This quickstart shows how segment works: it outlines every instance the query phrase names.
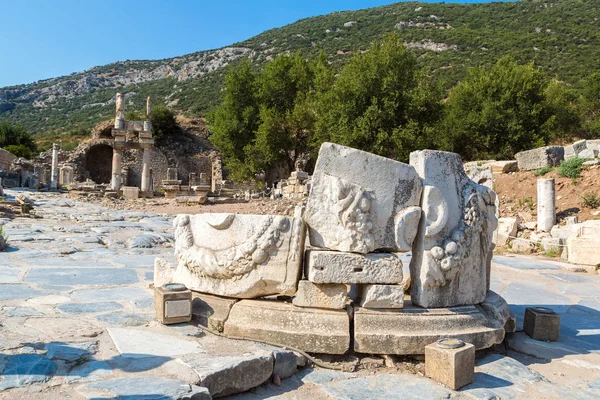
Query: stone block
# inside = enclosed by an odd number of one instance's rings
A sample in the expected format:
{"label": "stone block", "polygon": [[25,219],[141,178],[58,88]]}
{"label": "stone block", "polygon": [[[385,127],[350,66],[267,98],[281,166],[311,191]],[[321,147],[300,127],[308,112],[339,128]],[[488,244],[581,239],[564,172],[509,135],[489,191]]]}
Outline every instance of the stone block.
{"label": "stone block", "polygon": [[166,280],[185,284],[190,290],[227,297],[248,298],[271,295],[293,295],[296,291],[297,282],[300,276],[304,246],[305,229],[301,218],[294,217],[267,215],[213,214],[198,214],[194,215],[178,215],[174,220],[175,234],[175,256],[178,263],[174,270],[167,265],[155,265],[155,279]]}
{"label": "stone block", "polygon": [[594,159],[598,157],[598,155],[599,151],[596,149],[585,149],[578,154],[578,157],[586,159]]}
{"label": "stone block", "polygon": [[518,228],[518,223],[517,218],[513,217],[507,217],[503,218],[498,218],[498,227],[496,233],[496,246],[505,246],[513,238],[517,236]]}
{"label": "stone block", "polygon": [[543,307],[529,307],[525,309],[524,324],[524,330],[527,335],[533,339],[543,341],[558,341],[560,334],[560,315],[557,314],[551,309]]}
{"label": "stone block", "polygon": [[566,241],[564,239],[552,237],[546,237],[541,240],[541,246],[544,251],[558,254],[562,253],[562,251],[564,247]]}
{"label": "stone block", "polygon": [[486,298],[493,248],[493,235],[497,228],[498,221],[496,215],[496,194],[489,188],[475,183],[466,176],[460,156],[454,153],[427,150],[410,153],[410,161],[423,181],[424,186],[421,204],[423,215],[414,244],[410,266],[411,276],[411,302],[422,307],[448,307],[481,303]]}
{"label": "stone block", "polygon": [[598,251],[600,248],[600,237],[596,236],[590,236],[576,237],[572,236],[567,239],[567,245],[568,261],[569,263],[595,266],[600,264],[600,252]]}
{"label": "stone block", "polygon": [[304,217],[309,227],[309,238],[312,246],[334,250],[361,253],[368,253],[375,250],[398,251],[409,251],[416,233],[421,213],[419,205],[422,187],[420,179],[412,166],[362,151],[330,143],[324,143],[321,147],[312,180],[310,193]]}
{"label": "stone block", "polygon": [[588,144],[586,140],[581,140],[569,145],[564,147],[564,155],[565,159],[568,159],[578,157],[580,153],[588,148]]}
{"label": "stone block", "polygon": [[[451,340],[443,340],[437,343],[433,343],[425,347],[425,367],[427,376],[453,390],[457,390],[466,385],[474,382],[475,351],[475,347],[471,344],[449,339]],[[452,346],[462,343],[462,347],[452,348]]]}
{"label": "stone block", "polygon": [[404,285],[391,285],[369,284],[367,285],[361,285],[360,305],[365,308],[386,309],[404,308]]}
{"label": "stone block", "polygon": [[122,190],[123,197],[127,199],[135,199],[139,198],[140,190],[138,187],[128,186],[124,186],[120,189]]}
{"label": "stone block", "polygon": [[331,310],[311,308],[296,307],[288,303],[263,300],[242,300],[234,305],[225,324],[224,334],[239,337],[244,337],[249,339],[264,340],[281,347],[287,346],[310,352],[332,354],[343,354],[348,350],[350,341],[350,327],[349,316],[346,310]]}
{"label": "stone block", "polygon": [[221,332],[223,331],[225,322],[229,316],[230,311],[233,306],[238,300],[229,298],[222,297],[196,292],[192,292],[192,315],[194,320],[198,321],[199,325]]}
{"label": "stone block", "polygon": [[503,325],[505,333],[513,333],[516,329],[516,320],[514,315],[505,299],[493,291],[489,290],[485,300],[480,306],[486,314]]}
{"label": "stone block", "polygon": [[529,240],[522,238],[518,238],[513,240],[510,242],[510,247],[512,251],[519,253],[528,254],[532,252],[535,248],[535,245]]}
{"label": "stone block", "polygon": [[303,181],[309,178],[309,174],[307,172],[303,171],[294,171],[292,172],[291,173],[291,177],[300,181]]}
{"label": "stone block", "polygon": [[586,145],[587,149],[597,150],[600,151],[600,139],[596,139],[592,140],[588,140],[586,141]]}
{"label": "stone block", "polygon": [[491,166],[493,174],[505,174],[518,171],[518,162],[513,160],[508,161],[495,161],[490,163],[484,164],[487,166]]}
{"label": "stone block", "polygon": [[305,268],[306,268],[305,274],[308,280],[314,283],[343,283],[347,284],[356,283],[400,284],[403,280],[402,263],[398,255],[391,253],[381,253],[359,254],[333,251],[309,250],[306,254]]}
{"label": "stone block", "polygon": [[558,166],[565,157],[565,149],[561,146],[549,146],[516,153],[515,157],[518,163],[518,167],[520,171],[528,171],[546,167],[553,167]]}
{"label": "stone block", "polygon": [[471,180],[478,184],[483,185],[493,190],[493,174],[492,167],[484,165],[482,166],[475,165],[473,166],[466,166],[465,164],[464,168],[467,175]]}
{"label": "stone block", "polygon": [[182,362],[192,368],[198,376],[199,380],[196,384],[201,387],[207,388],[213,398],[226,396],[244,392],[250,389],[258,386],[267,381],[272,376],[274,362],[272,354],[264,351],[263,354],[235,356],[213,357],[208,357],[205,355],[197,355],[185,356],[181,358]]}
{"label": "stone block", "polygon": [[347,287],[343,284],[316,284],[306,280],[301,280],[298,285],[298,289],[292,303],[296,306],[301,307],[326,308],[329,309],[342,309],[345,307],[347,298]]}
{"label": "stone block", "polygon": [[354,350],[360,353],[410,355],[424,354],[426,346],[442,338],[457,338],[473,344],[477,350],[485,349],[502,342],[505,334],[504,326],[505,322],[487,314],[480,306],[466,306],[446,308],[431,308],[427,309],[406,304],[403,309],[381,309],[377,310],[358,307],[354,306]]}
{"label": "stone block", "polygon": [[192,295],[191,291],[182,285],[168,284],[164,286],[155,287],[154,303],[157,320],[163,324],[174,324],[191,321],[192,316],[192,309],[191,305]]}

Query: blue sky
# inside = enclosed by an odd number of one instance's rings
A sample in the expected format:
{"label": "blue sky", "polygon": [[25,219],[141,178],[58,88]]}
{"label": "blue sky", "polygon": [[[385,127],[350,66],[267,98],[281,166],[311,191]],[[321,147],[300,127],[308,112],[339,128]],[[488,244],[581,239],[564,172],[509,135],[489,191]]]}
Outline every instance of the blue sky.
{"label": "blue sky", "polygon": [[[249,38],[266,30],[288,24],[302,18],[336,11],[360,9],[394,3],[394,1],[368,0],[144,0],[0,0],[0,87],[21,84],[82,71],[91,67],[129,59],[162,59],[227,45]],[[458,0],[445,2],[470,3],[491,2],[481,1]]]}

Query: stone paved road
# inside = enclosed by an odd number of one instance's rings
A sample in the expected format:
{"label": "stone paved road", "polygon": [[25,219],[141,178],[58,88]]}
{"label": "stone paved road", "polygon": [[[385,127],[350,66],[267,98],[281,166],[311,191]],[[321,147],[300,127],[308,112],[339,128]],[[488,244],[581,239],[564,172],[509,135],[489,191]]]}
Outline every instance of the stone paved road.
{"label": "stone paved road", "polygon": [[[248,342],[238,342],[207,335],[191,325],[163,326],[154,321],[152,291],[148,288],[152,281],[153,261],[156,256],[171,257],[173,236],[169,217],[147,213],[109,210],[86,203],[79,203],[59,195],[31,192],[39,219],[21,218],[2,220],[11,248],[0,256],[0,399],[62,399],[121,398],[126,399],[185,398],[193,394],[202,395],[204,389],[196,386],[198,375],[212,368],[211,360],[261,357],[265,350]],[[468,399],[533,399],[600,399],[600,276],[590,273],[577,273],[567,264],[522,257],[496,256],[491,287],[506,298],[516,315],[521,330],[524,307],[535,305],[551,307],[562,316],[561,340],[553,344],[533,341],[519,331],[508,340],[510,348],[505,356],[491,351],[480,355],[475,382],[459,392],[451,391],[421,376],[389,368],[350,374],[321,369],[305,369],[276,386],[269,383],[232,399],[430,399],[445,398]]]}

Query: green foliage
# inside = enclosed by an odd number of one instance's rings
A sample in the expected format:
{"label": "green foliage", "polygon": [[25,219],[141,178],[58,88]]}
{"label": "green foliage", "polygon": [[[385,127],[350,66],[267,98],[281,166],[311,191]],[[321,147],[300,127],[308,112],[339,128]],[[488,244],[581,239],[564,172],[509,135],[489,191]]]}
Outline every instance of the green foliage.
{"label": "green foliage", "polygon": [[366,53],[355,55],[346,66],[342,68],[330,91],[324,94],[320,102],[321,115],[317,124],[315,140],[319,144],[324,141],[330,141],[351,146],[385,156],[406,161],[410,152],[420,148],[431,147],[434,142],[433,128],[441,116],[442,107],[437,93],[427,82],[417,65],[415,57],[409,53],[398,36],[390,33],[382,42],[375,41]]}
{"label": "green foliage", "polygon": [[142,113],[134,111],[128,111],[125,116],[126,120],[133,121],[142,121],[146,119],[145,115],[142,114]]}
{"label": "green foliage", "polygon": [[553,246],[551,247],[547,247],[549,248],[543,252],[545,253],[543,253],[546,257],[557,258],[561,256],[562,255],[562,251],[561,247],[557,246]]}
{"label": "green foliage", "polygon": [[153,108],[151,117],[152,123],[153,136],[156,141],[159,141],[167,135],[171,135],[179,131],[179,127],[176,122],[174,113],[167,107],[163,105],[158,105]]}
{"label": "green foliage", "polygon": [[559,176],[568,178],[575,179],[580,177],[583,164],[586,160],[578,157],[575,157],[570,159],[562,161],[557,169]]}
{"label": "green foliage", "polygon": [[546,102],[545,94],[548,84],[543,73],[532,64],[520,65],[511,57],[503,57],[491,69],[477,68],[469,70],[466,78],[450,91],[447,103],[448,111],[444,126],[446,134],[444,148],[457,152],[467,159],[510,159],[519,151],[545,145],[551,137],[549,126],[554,123],[552,109]]}
{"label": "green foliage", "polygon": [[532,211],[534,210],[534,202],[532,197],[527,197],[525,198],[519,199],[518,204],[519,204],[519,208],[521,208],[525,207]]}
{"label": "green foliage", "polygon": [[543,167],[538,169],[537,168],[534,172],[534,175],[537,176],[543,176],[553,171],[555,169],[552,167]]}
{"label": "green foliage", "polygon": [[18,157],[22,157],[27,159],[31,159],[33,154],[30,148],[22,144],[18,144],[20,145],[9,145],[4,147],[5,150],[8,151]]}
{"label": "green foliage", "polygon": [[31,158],[31,153],[37,149],[34,141],[30,134],[20,125],[15,126],[3,121],[0,121],[0,147],[4,148],[16,155],[20,157]]}
{"label": "green foliage", "polygon": [[588,136],[589,137],[596,138],[600,137],[600,72],[596,72],[587,77],[583,82],[583,89],[581,105],[584,122],[584,128]]}
{"label": "green foliage", "polygon": [[582,195],[581,205],[584,207],[594,209],[600,207],[600,197],[597,192],[587,192]]}

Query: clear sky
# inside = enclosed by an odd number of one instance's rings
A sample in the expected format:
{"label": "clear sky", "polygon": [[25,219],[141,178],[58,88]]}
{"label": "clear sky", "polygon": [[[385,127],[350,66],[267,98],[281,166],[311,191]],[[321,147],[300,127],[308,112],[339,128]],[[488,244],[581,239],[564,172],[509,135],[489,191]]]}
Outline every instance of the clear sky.
{"label": "clear sky", "polygon": [[[129,59],[161,59],[224,46],[249,38],[266,30],[291,23],[299,19],[336,11],[360,9],[394,3],[394,1],[372,0],[144,0],[0,0],[0,87],[21,84],[82,71],[91,67]],[[470,3],[491,2],[485,0],[475,1],[463,0],[449,1],[445,2]]]}

